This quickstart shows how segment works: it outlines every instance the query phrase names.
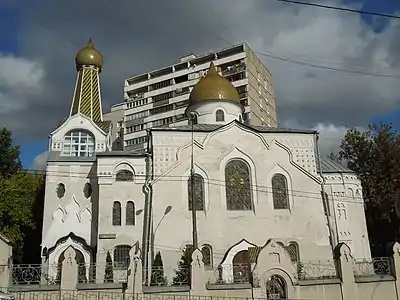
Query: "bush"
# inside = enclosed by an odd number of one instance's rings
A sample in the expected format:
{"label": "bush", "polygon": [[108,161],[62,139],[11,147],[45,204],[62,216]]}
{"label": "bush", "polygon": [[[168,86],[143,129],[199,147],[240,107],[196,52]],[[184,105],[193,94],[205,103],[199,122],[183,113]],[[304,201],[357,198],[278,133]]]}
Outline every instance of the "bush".
{"label": "bush", "polygon": [[107,283],[113,282],[114,281],[113,276],[113,264],[110,252],[108,250],[106,257],[105,274],[104,282]]}
{"label": "bush", "polygon": [[164,271],[162,258],[160,252],[157,252],[154,261],[152,265],[151,278],[151,286],[167,285],[167,279],[164,275]]}

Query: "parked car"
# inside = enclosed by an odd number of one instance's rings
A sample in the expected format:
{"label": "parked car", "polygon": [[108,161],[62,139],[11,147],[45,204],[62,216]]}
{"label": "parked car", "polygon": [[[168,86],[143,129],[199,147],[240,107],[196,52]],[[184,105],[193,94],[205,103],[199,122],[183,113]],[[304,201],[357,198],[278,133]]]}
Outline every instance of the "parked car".
{"label": "parked car", "polygon": [[10,294],[11,293],[6,293],[2,291],[0,291],[0,300],[13,300],[15,299],[14,295]]}

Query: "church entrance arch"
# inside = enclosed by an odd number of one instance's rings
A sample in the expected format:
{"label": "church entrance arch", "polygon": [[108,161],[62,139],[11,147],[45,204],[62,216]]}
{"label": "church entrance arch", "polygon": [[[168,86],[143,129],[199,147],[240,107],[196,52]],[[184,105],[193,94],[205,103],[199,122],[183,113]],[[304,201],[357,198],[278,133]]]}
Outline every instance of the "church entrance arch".
{"label": "church entrance arch", "polygon": [[[76,254],[75,259],[78,266],[78,281],[81,280],[79,277],[86,277],[86,268],[84,254],[79,250],[72,247],[75,251]],[[58,266],[57,271],[56,282],[60,283],[61,282],[62,272],[62,264],[65,259],[65,253],[67,249],[65,249],[60,255],[58,259]]]}
{"label": "church entrance arch", "polygon": [[277,275],[272,275],[269,279],[266,284],[266,295],[268,300],[276,300],[287,299],[287,285],[285,281],[281,276]]}
{"label": "church entrance arch", "polygon": [[244,250],[237,252],[233,258],[232,262],[233,268],[233,275],[234,283],[240,283],[249,282],[250,278],[251,270],[249,256],[249,251],[247,250]]}

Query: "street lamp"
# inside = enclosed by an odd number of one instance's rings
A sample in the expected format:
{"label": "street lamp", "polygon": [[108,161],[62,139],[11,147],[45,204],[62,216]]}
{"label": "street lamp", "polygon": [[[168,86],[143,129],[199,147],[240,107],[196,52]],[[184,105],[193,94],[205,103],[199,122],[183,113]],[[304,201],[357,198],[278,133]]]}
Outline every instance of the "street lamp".
{"label": "street lamp", "polygon": [[[165,209],[163,215],[159,221],[157,225],[153,231],[151,235],[151,266],[153,265],[154,257],[155,238],[156,233],[164,218],[169,214],[172,209],[172,206],[168,205]],[[148,274],[148,285],[150,285],[151,281],[151,270],[150,268],[147,270]]]}

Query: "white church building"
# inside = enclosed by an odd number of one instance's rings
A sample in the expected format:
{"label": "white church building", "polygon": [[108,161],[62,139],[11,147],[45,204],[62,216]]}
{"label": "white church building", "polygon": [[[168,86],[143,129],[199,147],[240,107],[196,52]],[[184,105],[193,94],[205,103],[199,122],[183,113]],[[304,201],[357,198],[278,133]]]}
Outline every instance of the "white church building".
{"label": "white church building", "polygon": [[86,264],[104,263],[109,252],[115,268],[125,264],[131,247],[138,243],[142,252],[143,268],[149,267],[151,256],[160,251],[164,264],[176,266],[185,247],[193,244],[192,194],[195,208],[198,248],[202,251],[204,264],[212,269],[221,266],[227,270],[236,264],[250,263],[252,249],[264,246],[271,238],[287,249],[291,260],[332,260],[332,248],[342,241],[348,244],[355,259],[371,258],[360,182],[352,171],[320,155],[318,149],[318,135],[316,131],[249,126],[242,123],[243,108],[235,87],[218,73],[212,62],[208,72],[192,89],[186,112],[191,121],[183,126],[148,129],[148,150],[143,152],[111,151],[111,123],[103,120],[99,75],[103,64],[103,57],[90,40],[88,44],[76,54],[77,79],[69,117],[50,134],[49,153],[46,169],[46,185],[42,240],[42,263],[46,265],[62,262],[64,250],[71,246],[79,253],[77,259]]}

